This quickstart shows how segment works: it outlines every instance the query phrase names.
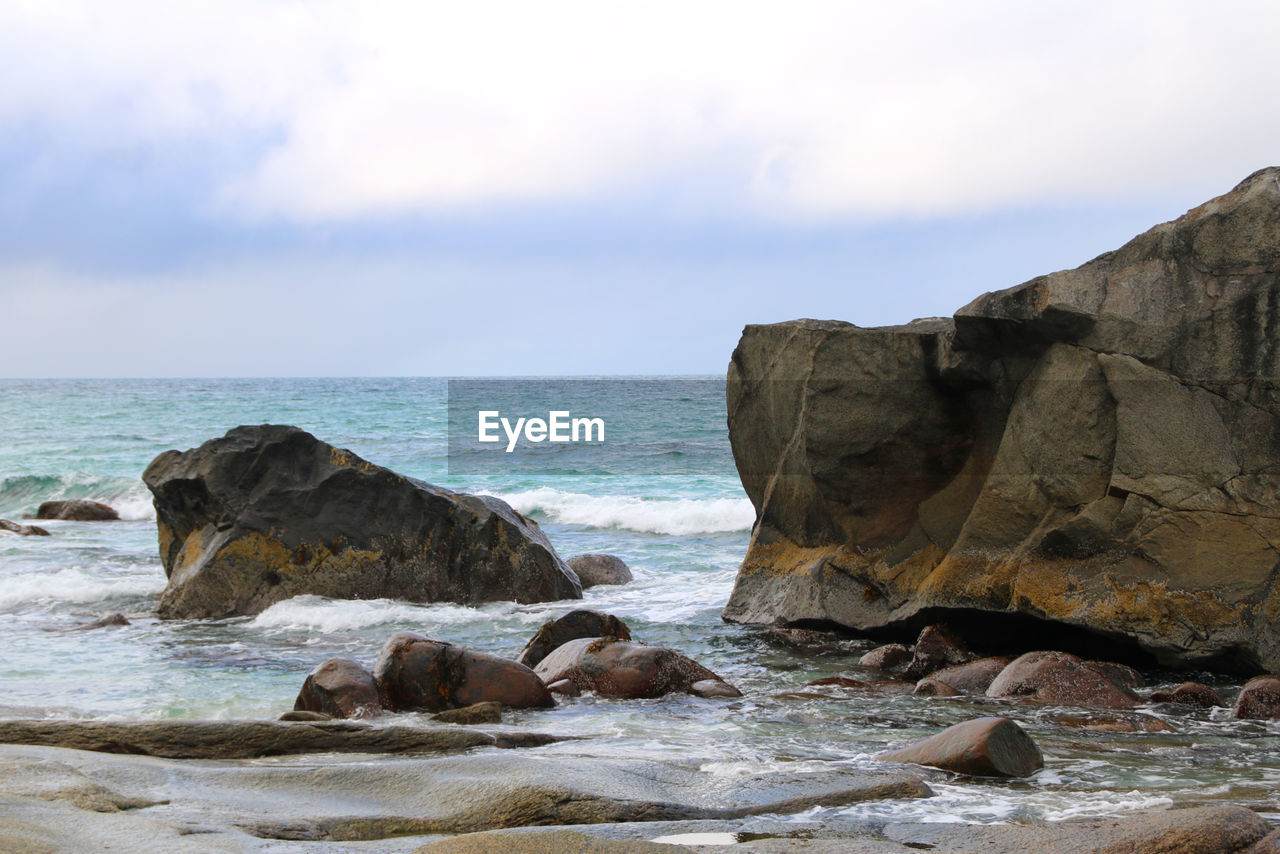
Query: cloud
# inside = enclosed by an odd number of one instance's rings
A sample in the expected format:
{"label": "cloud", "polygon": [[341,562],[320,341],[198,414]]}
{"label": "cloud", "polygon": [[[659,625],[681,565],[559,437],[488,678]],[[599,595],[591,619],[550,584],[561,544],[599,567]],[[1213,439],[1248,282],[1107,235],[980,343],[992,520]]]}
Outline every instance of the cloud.
{"label": "cloud", "polygon": [[203,204],[227,220],[317,223],[518,206],[581,204],[634,197],[659,200],[666,216],[799,220],[947,215],[1050,202],[1086,202],[1221,192],[1280,151],[1280,114],[1269,107],[1280,84],[1280,55],[1272,43],[1280,8],[1266,2],[1133,2],[1112,4],[975,2],[745,4],[719,1],[683,4],[334,2],[6,3],[0,13],[0,49],[16,72],[0,81],[0,128],[37,128],[49,142],[50,169],[120,151],[162,153],[180,144],[213,162]]}

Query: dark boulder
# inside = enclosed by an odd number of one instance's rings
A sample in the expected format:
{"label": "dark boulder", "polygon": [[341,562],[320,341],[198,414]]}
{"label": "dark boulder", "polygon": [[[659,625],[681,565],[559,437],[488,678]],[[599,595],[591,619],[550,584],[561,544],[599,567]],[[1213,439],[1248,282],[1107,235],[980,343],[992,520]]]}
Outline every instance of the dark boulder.
{"label": "dark boulder", "polygon": [[922,621],[953,618],[982,628],[993,644],[1023,645],[1031,621],[1114,639],[1118,646],[1150,652],[1164,665],[1188,668],[1235,666],[1256,671],[1280,669],[1280,441],[1280,168],[1253,173],[1235,189],[1079,267],[983,295],[950,317],[873,330],[835,321],[802,320],[746,327],[727,369],[729,439],[744,488],[756,510],[755,530],[724,614],[731,621],[764,624],[834,624],[862,632],[901,631]]}
{"label": "dark boulder", "polygon": [[887,761],[924,765],[973,776],[1022,778],[1030,776],[1043,767],[1043,757],[1036,743],[1018,724],[1005,717],[984,717],[954,725],[931,737],[906,747],[880,754],[877,758]]}
{"label": "dark boulder", "polygon": [[622,640],[631,640],[631,634],[625,623],[616,617],[587,609],[576,609],[555,620],[544,623],[526,645],[517,660],[528,667],[534,667],[556,648],[569,641],[584,638],[612,637]]}
{"label": "dark boulder", "polygon": [[493,700],[508,708],[542,708],[554,706],[554,699],[534,671],[516,662],[485,653],[476,652],[445,642],[433,640],[414,633],[404,632],[392,636],[384,645],[374,672],[384,707],[396,711],[443,711]]}
{"label": "dark boulder", "polygon": [[444,723],[471,725],[490,723],[501,723],[502,704],[496,701],[486,701],[455,709],[449,709],[433,714],[430,719]]}
{"label": "dark boulder", "polygon": [[903,644],[894,643],[876,647],[862,656],[859,660],[859,665],[886,671],[901,671],[911,662],[913,653],[911,649]]}
{"label": "dark boulder", "polygon": [[1245,719],[1280,719],[1280,676],[1270,675],[1262,675],[1249,680],[1242,689],[1233,707],[1233,717]]}
{"label": "dark boulder", "polygon": [[917,680],[945,667],[966,663],[977,658],[968,648],[962,638],[952,632],[946,626],[932,625],[924,628],[918,637],[913,649],[913,655],[904,672],[904,677],[911,680]]}
{"label": "dark boulder", "polygon": [[296,427],[266,425],[237,428],[188,452],[166,451],[152,462],[142,477],[154,496],[161,558],[170,581],[157,608],[162,618],[221,617],[257,613],[276,602],[303,594],[352,599],[389,597],[419,602],[449,601],[470,604],[509,599],[524,603],[581,598],[576,576],[558,556],[538,526],[496,498],[455,493],[395,473],[321,441]]}
{"label": "dark boulder", "polygon": [[1024,654],[1010,663],[991,683],[986,693],[987,697],[1029,700],[1041,703],[1115,709],[1130,709],[1140,704],[1137,696],[1130,691],[1117,685],[1101,672],[1090,667],[1078,657],[1067,653],[1052,651],[1038,651]]}
{"label": "dark boulder", "polygon": [[21,536],[50,536],[50,534],[46,529],[36,526],[19,524],[8,520],[0,519],[0,531],[11,533]]}
{"label": "dark boulder", "polygon": [[1226,705],[1218,692],[1211,687],[1195,682],[1185,682],[1170,690],[1154,690],[1148,698],[1150,702],[1165,702],[1207,708]]}
{"label": "dark boulder", "polygon": [[377,684],[372,674],[350,659],[332,658],[319,665],[307,676],[295,702],[294,710],[323,713],[333,718],[363,718],[376,716],[383,712]]}
{"label": "dark boulder", "polygon": [[652,698],[675,692],[696,693],[701,696],[742,696],[739,692],[714,673],[675,651],[612,639],[589,639],[583,638],[563,644],[540,662],[535,672],[548,685],[567,679],[580,691],[592,691],[603,697],[622,699]]}
{"label": "dark boulder", "polygon": [[613,555],[600,553],[588,553],[569,558],[568,564],[578,576],[583,589],[600,585],[624,585],[634,580],[631,571],[625,562]]}
{"label": "dark boulder", "polygon": [[984,694],[994,679],[1011,663],[1009,659],[1001,657],[989,657],[935,671],[921,683],[928,681],[945,683],[960,694]]}
{"label": "dark boulder", "polygon": [[39,505],[34,518],[42,520],[99,521],[115,521],[120,519],[117,511],[104,503],[83,499],[47,501]]}

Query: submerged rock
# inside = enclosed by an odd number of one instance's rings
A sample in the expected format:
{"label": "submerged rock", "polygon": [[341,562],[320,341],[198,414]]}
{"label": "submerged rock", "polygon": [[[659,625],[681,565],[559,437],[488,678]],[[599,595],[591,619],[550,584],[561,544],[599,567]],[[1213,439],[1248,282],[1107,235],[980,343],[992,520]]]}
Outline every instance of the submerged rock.
{"label": "submerged rock", "polygon": [[949,318],[869,330],[834,321],[803,320],[746,328],[729,366],[727,388],[730,435],[735,461],[758,520],[724,617],[733,621],[768,624],[833,623],[859,631],[900,630],[924,618],[966,621],[1002,645],[1028,647],[1028,619],[1081,630],[1152,652],[1166,666],[1280,670],[1280,574],[1275,555],[1280,543],[1280,267],[1280,168],[1251,175],[1235,189],[1076,269],[1044,276],[1008,290],[983,295]]}
{"label": "submerged rock", "polygon": [[49,532],[43,528],[37,526],[20,524],[4,519],[0,519],[0,531],[16,534],[20,536],[50,536]]}
{"label": "submerged rock", "polygon": [[600,585],[622,585],[633,581],[633,576],[630,569],[624,561],[614,555],[599,553],[588,553],[569,558],[568,564],[577,574],[584,589]]}
{"label": "submerged rock", "polygon": [[34,516],[35,519],[46,520],[94,521],[115,521],[120,519],[118,512],[113,508],[101,502],[84,499],[47,501],[40,504]]}
{"label": "submerged rock", "polygon": [[1018,778],[1030,776],[1043,767],[1043,756],[1033,739],[1016,723],[1005,717],[984,717],[954,725],[931,737],[903,748],[879,754],[877,758],[887,761],[924,765],[973,776]]}
{"label": "submerged rock", "polygon": [[473,651],[445,642],[433,640],[411,632],[401,632],[391,637],[384,646],[374,671],[383,705],[394,711],[441,711],[494,700],[507,708],[552,707],[555,701],[538,675],[524,665],[492,655]]}
{"label": "submerged rock", "polygon": [[535,667],[551,652],[568,641],[584,638],[599,638],[606,637],[628,640],[632,639],[629,629],[623,621],[614,616],[587,609],[576,609],[555,620],[544,623],[526,645],[517,660],[528,667]]}
{"label": "submerged rock", "polygon": [[1014,660],[997,675],[986,691],[987,697],[1029,700],[1042,703],[1116,709],[1131,709],[1139,704],[1139,699],[1130,690],[1114,683],[1105,675],[1074,655],[1053,651],[1038,651],[1025,654]]}
{"label": "submerged rock", "polygon": [[1152,703],[1165,702],[1207,708],[1226,705],[1217,691],[1210,687],[1196,682],[1185,682],[1171,690],[1159,690],[1152,692],[1148,699]]}
{"label": "submerged rock", "polygon": [[319,665],[307,676],[295,702],[294,710],[300,711],[320,712],[334,718],[358,718],[373,717],[382,713],[382,707],[378,687],[373,675],[355,661],[341,658],[332,658]]}
{"label": "submerged rock", "polygon": [[328,444],[293,426],[241,426],[188,452],[166,451],[152,462],[142,477],[154,496],[161,558],[170,581],[157,608],[162,618],[219,617],[257,613],[276,602],[303,594],[352,599],[390,597],[419,602],[449,601],[469,604],[508,599],[524,603],[581,598],[577,577],[558,556],[538,526],[496,498],[456,493],[397,474]]}
{"label": "submerged rock", "polygon": [[606,638],[592,639],[583,638],[565,643],[548,656],[534,669],[538,676],[548,685],[567,680],[579,691],[592,691],[604,697],[623,699],[654,698],[670,693],[694,693],[700,696],[732,697],[741,696],[740,692],[711,671],[675,651]]}
{"label": "submerged rock", "polygon": [[114,613],[109,615],[85,624],[70,629],[67,631],[78,631],[93,630],[110,627],[120,627],[132,625],[131,621],[121,613]]}

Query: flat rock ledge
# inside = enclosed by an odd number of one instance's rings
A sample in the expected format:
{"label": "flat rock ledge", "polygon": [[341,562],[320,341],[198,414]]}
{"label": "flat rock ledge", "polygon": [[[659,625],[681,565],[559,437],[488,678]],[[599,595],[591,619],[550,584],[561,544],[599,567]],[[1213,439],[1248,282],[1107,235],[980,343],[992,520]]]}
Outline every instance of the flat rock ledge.
{"label": "flat rock ledge", "polygon": [[171,759],[241,759],[314,753],[434,754],[459,752],[478,747],[518,747],[543,745],[561,740],[558,736],[536,733],[487,733],[471,727],[437,725],[428,727],[398,726],[378,726],[347,721],[276,722],[266,721],[177,721],[133,722],[0,720],[0,744],[37,745],[106,753],[161,757]]}

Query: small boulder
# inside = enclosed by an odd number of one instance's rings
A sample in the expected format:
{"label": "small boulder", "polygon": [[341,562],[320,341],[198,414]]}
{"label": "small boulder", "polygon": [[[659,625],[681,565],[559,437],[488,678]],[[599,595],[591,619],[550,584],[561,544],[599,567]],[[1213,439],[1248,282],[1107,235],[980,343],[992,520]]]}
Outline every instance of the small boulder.
{"label": "small boulder", "polygon": [[617,617],[587,609],[576,609],[555,620],[544,623],[526,645],[517,660],[527,667],[533,668],[555,649],[567,642],[575,639],[609,637],[624,640],[632,640],[628,626]]}
{"label": "small boulder", "polygon": [[1250,679],[1241,690],[1233,709],[1233,717],[1240,719],[1273,719],[1280,718],[1280,675],[1262,675]]}
{"label": "small boulder", "polygon": [[924,765],[973,776],[1017,778],[1028,777],[1043,767],[1043,757],[1036,743],[1018,724],[1005,717],[984,717],[954,725],[931,737],[903,748],[880,754],[877,758],[887,761]]}
{"label": "small boulder", "polygon": [[1115,684],[1110,678],[1089,666],[1077,656],[1058,651],[1037,651],[1024,654],[1013,661],[992,681],[986,693],[988,697],[1032,700],[1041,703],[1115,709],[1132,709],[1141,702],[1133,692]]}
{"label": "small boulder", "polygon": [[283,713],[277,717],[277,721],[288,722],[320,722],[333,720],[333,716],[321,712],[295,709]]}
{"label": "small boulder", "polygon": [[583,589],[601,585],[622,585],[633,581],[633,576],[626,563],[614,555],[599,553],[587,553],[570,558],[567,563],[577,574]]}
{"label": "small boulder", "polygon": [[938,625],[924,627],[917,639],[912,658],[904,672],[905,678],[915,681],[945,667],[966,663],[977,658],[968,648],[964,641],[944,626]]}
{"label": "small boulder", "polygon": [[1280,854],[1280,830],[1275,830],[1268,834],[1248,848],[1244,850],[1241,854]]}
{"label": "small boulder", "polygon": [[544,708],[554,706],[555,702],[542,680],[526,666],[497,656],[473,651],[445,642],[433,640],[411,632],[401,632],[391,637],[384,646],[374,671],[383,705],[394,711],[439,711],[467,706],[486,701],[496,701],[508,708]]}
{"label": "small boulder", "polygon": [[69,631],[77,631],[92,630],[102,628],[128,626],[133,624],[122,613],[114,613],[99,619],[73,628]]}
{"label": "small boulder", "polygon": [[4,531],[22,536],[50,536],[49,532],[43,528],[37,526],[20,524],[4,519],[0,519],[0,531]]}
{"label": "small boulder", "polygon": [[[599,696],[620,699],[652,698],[675,692],[694,693],[693,686],[710,680],[721,684],[724,688],[717,688],[717,696],[742,696],[739,692],[713,672],[675,651],[608,638],[592,639],[583,638],[568,642],[555,650],[538,665],[535,672],[548,685],[567,679],[580,691],[595,691]],[[698,693],[706,697],[710,686],[702,685]]]}
{"label": "small boulder", "polygon": [[1158,690],[1151,693],[1149,700],[1156,703],[1165,702],[1204,708],[1209,708],[1226,705],[1218,692],[1212,688],[1203,684],[1189,681],[1181,684],[1172,690]]}
{"label": "small boulder", "polygon": [[295,702],[295,711],[318,712],[334,718],[359,718],[372,717],[381,714],[382,708],[377,685],[372,675],[355,661],[341,658],[332,658],[319,665],[307,676]]}
{"label": "small boulder", "polygon": [[930,676],[922,679],[917,682],[913,691],[915,695],[921,696],[944,697],[960,696],[961,692],[952,686],[934,677]]}
{"label": "small boulder", "polygon": [[47,501],[40,504],[34,518],[44,520],[97,521],[115,521],[120,519],[117,511],[104,503],[83,499]]}
{"label": "small boulder", "polygon": [[902,644],[894,643],[876,647],[862,656],[859,660],[859,665],[884,671],[902,670],[912,660],[912,652],[910,648]]}
{"label": "small boulder", "polygon": [[967,663],[944,668],[933,673],[923,681],[932,680],[944,683],[960,694],[984,694],[994,679],[1010,663],[1009,659],[1002,657],[987,657]]}
{"label": "small boulder", "polygon": [[1135,690],[1145,685],[1145,680],[1135,668],[1115,662],[1091,660],[1083,662],[1089,667],[1101,673],[1120,687],[1130,690]]}
{"label": "small boulder", "polygon": [[469,725],[493,723],[501,723],[502,704],[496,701],[486,701],[455,709],[448,709],[430,716],[431,720],[447,723]]}

